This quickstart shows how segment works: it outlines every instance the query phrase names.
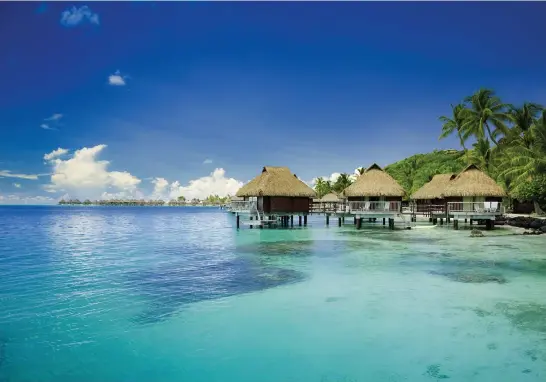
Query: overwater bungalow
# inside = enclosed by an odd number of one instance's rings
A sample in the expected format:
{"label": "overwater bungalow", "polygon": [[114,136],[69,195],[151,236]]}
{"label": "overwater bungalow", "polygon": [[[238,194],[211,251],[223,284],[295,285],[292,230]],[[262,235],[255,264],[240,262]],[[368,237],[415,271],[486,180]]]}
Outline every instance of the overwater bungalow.
{"label": "overwater bungalow", "polygon": [[454,218],[454,225],[458,226],[458,219],[485,220],[488,229],[492,228],[496,216],[503,214],[502,200],[506,195],[505,191],[490,177],[474,165],[470,165],[461,172],[453,179],[449,181],[443,193],[447,207],[447,218]]}
{"label": "overwater bungalow", "polygon": [[363,174],[358,177],[354,183],[345,189],[342,193],[347,198],[346,209],[346,213],[356,216],[359,226],[362,218],[378,218],[389,219],[389,226],[394,229],[394,218],[399,217],[403,218],[401,211],[402,199],[405,194],[404,190],[393,177],[386,173],[381,167],[374,163]]}
{"label": "overwater bungalow", "polygon": [[432,179],[411,195],[411,199],[414,205],[414,212],[423,214],[426,216],[431,216],[437,214],[446,214],[446,204],[443,193],[450,181],[456,177],[456,174],[449,173],[447,174],[442,174],[434,175]]}
{"label": "overwater bungalow", "polygon": [[313,199],[312,212],[317,213],[337,213],[344,202],[344,198],[339,196],[336,192],[330,192],[321,198],[317,198]]}
{"label": "overwater bungalow", "polygon": [[280,217],[286,219],[290,216],[297,215],[307,220],[307,216],[310,212],[310,207],[312,200],[316,195],[315,191],[302,181],[286,167],[279,167],[265,166],[260,174],[238,190],[235,196],[244,198],[244,201],[234,201],[231,206],[233,211],[244,214],[249,214],[251,219],[256,218],[261,222],[266,220],[265,217],[268,216],[267,221],[270,221],[269,217],[275,218]]}

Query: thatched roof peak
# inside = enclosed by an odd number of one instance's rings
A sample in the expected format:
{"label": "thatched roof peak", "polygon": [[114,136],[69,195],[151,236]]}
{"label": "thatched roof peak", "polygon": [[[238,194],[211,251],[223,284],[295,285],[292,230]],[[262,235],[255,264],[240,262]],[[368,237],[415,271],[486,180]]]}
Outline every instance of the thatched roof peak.
{"label": "thatched roof peak", "polygon": [[458,197],[473,196],[496,197],[505,197],[506,195],[505,191],[490,177],[486,173],[482,171],[475,165],[471,164],[462,171],[453,179],[448,183],[443,193],[443,197]]}
{"label": "thatched roof peak", "polygon": [[236,195],[242,197],[267,196],[309,197],[316,196],[315,191],[293,174],[288,167],[284,167],[264,166],[260,175],[256,177],[239,189]]}
{"label": "thatched roof peak", "polygon": [[378,170],[383,171],[383,170],[377,163],[373,163],[371,166],[366,169],[366,171],[374,170]]}
{"label": "thatched roof peak", "polygon": [[361,175],[357,178],[355,182],[344,190],[342,194],[348,197],[379,196],[387,196],[402,197],[405,193],[404,189],[402,188],[394,178],[387,173],[378,165],[374,163]]}
{"label": "thatched roof peak", "polygon": [[443,198],[443,193],[446,187],[452,179],[453,180],[457,175],[449,172],[448,174],[440,174],[434,175],[430,181],[424,185],[414,193],[411,197],[413,199],[439,199]]}

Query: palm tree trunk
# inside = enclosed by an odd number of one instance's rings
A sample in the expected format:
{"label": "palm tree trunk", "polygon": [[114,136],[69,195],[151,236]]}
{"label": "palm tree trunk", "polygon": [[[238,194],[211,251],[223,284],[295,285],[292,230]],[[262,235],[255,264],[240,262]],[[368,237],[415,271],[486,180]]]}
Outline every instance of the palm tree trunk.
{"label": "palm tree trunk", "polygon": [[533,198],[533,201],[535,212],[538,215],[544,215],[544,212],[541,208],[536,198]]}
{"label": "palm tree trunk", "polygon": [[463,151],[466,153],[467,150],[465,146],[464,141],[460,132],[460,130],[457,131],[457,132],[460,142],[461,146],[463,147]]}
{"label": "palm tree trunk", "polygon": [[488,133],[489,136],[492,142],[497,146],[498,146],[498,142],[496,141],[492,135],[490,128],[487,122],[486,121],[485,125],[487,129]]}

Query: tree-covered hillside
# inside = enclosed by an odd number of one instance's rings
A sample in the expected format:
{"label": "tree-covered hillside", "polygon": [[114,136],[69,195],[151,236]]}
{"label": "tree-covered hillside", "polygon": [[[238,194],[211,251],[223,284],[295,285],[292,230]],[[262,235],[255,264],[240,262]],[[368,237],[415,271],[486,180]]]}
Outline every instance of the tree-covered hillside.
{"label": "tree-covered hillside", "polygon": [[456,173],[462,170],[468,165],[464,158],[464,151],[450,150],[437,150],[426,154],[417,154],[394,163],[386,167],[385,171],[389,173],[405,189],[409,196],[416,191],[431,179],[435,174]]}

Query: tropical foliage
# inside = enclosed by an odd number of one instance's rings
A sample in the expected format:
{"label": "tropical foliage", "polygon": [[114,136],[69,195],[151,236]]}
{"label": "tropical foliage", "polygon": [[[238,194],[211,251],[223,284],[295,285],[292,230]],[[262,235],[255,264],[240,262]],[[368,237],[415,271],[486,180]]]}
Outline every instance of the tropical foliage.
{"label": "tropical foliage", "polygon": [[[331,180],[326,180],[322,177],[316,178],[314,189],[317,194],[317,197],[320,198],[325,195],[332,192],[339,194],[346,188],[352,184],[354,180],[354,176],[347,173],[341,173],[333,183]],[[359,174],[361,174],[365,171],[358,168]]]}
{"label": "tropical foliage", "polygon": [[493,90],[481,89],[472,95],[465,98],[461,104],[452,107],[452,116],[439,118],[443,124],[440,140],[452,134],[457,134],[462,147],[466,151],[466,141],[473,140],[472,149],[462,157],[466,164],[475,164],[499,183],[513,196],[519,199],[532,200],[535,205],[535,212],[542,213],[540,205],[546,198],[543,176],[546,172],[546,114],[543,106],[535,103],[525,102],[520,107],[502,102]]}

